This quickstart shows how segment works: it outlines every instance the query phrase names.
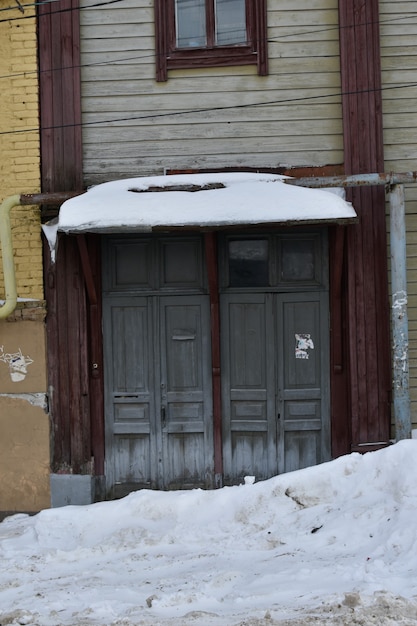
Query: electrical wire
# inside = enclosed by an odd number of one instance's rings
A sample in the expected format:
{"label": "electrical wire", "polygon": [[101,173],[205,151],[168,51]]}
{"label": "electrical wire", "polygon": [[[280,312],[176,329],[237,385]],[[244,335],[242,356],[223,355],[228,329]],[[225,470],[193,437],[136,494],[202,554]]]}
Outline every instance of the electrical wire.
{"label": "electrical wire", "polygon": [[[215,111],[273,105],[278,106],[295,102],[308,102],[313,100],[336,97],[341,97],[345,95],[357,95],[371,92],[376,90],[368,89],[363,91],[351,92],[349,94],[335,93],[324,94],[313,96],[305,96],[265,102],[198,109],[187,110],[117,118],[109,120],[99,120],[91,122],[82,122],[78,124],[60,125],[41,128],[42,131],[75,126],[84,126],[99,125],[109,123],[118,123],[182,115],[204,113]],[[43,72],[63,71],[86,67],[109,65],[115,65],[128,61],[155,57],[154,52],[144,55],[138,55],[117,59],[41,70]],[[339,25],[331,25],[324,28],[317,28],[313,30],[303,31],[281,35],[272,39],[268,39],[268,43],[278,43],[282,40],[289,37],[304,36],[308,34],[315,34],[332,30],[339,29]],[[121,2],[124,0],[106,0],[83,7],[71,7],[48,13],[45,15],[75,10],[80,10],[99,7]],[[416,13],[405,15],[378,22],[387,24],[417,17]],[[0,135],[4,135],[35,132],[40,132],[38,128],[5,131],[1,131]],[[415,88],[417,84],[406,84],[383,87],[378,91],[384,91],[390,89],[398,89]],[[26,76],[39,73],[35,70],[30,72],[22,72],[0,76],[0,79]],[[61,0],[46,0],[28,5],[22,5],[22,7],[31,6],[39,6],[58,2]],[[361,24],[348,25],[344,28],[372,25],[376,22],[366,22]],[[19,15],[16,20],[25,18]],[[0,22],[11,21],[7,19]]]}
{"label": "electrical wire", "polygon": [[[24,11],[24,9],[49,4],[51,4],[62,1],[60,0],[45,0],[38,2],[21,4],[21,7]],[[5,7],[0,8],[0,12],[2,12],[11,10],[15,11],[17,7],[14,4],[13,6]]]}
{"label": "electrical wire", "polygon": [[[61,9],[47,13],[38,15],[37,14],[29,15],[22,15],[18,17],[13,17],[2,19],[0,19],[0,24],[2,23],[22,20],[29,19],[35,19],[38,17],[48,16],[56,14],[64,13],[74,11],[78,11],[105,6],[118,3],[125,0],[107,0],[103,2],[99,2],[83,7],[78,6],[76,7],[69,7]],[[42,5],[40,6],[52,3],[48,1],[39,4]],[[20,5],[23,7],[25,5]],[[18,6],[15,7],[18,9]]]}
{"label": "electrical wire", "polygon": [[[81,64],[64,66],[39,70],[26,71],[15,73],[0,75],[0,80],[14,78],[23,77],[46,72],[55,72],[99,66],[114,65],[130,61],[138,60],[151,59],[155,58],[155,52],[143,54],[121,58],[103,61],[99,61]],[[339,29],[339,25],[331,25],[324,28],[317,28],[313,30],[303,31],[299,31],[295,33],[290,33],[273,38],[268,38],[268,44],[279,43],[285,39],[291,37],[304,36],[307,34],[315,34]],[[378,23],[388,25],[401,20],[417,18],[417,13],[390,19],[386,21],[382,20]],[[97,3],[88,7],[80,7],[85,8],[96,7],[123,1],[124,0],[106,0],[106,2]],[[360,24],[350,25],[343,27],[348,28],[362,26],[370,26],[375,24],[375,22],[365,22]],[[62,0],[45,0],[45,2],[34,3],[38,5],[55,3]],[[331,58],[335,55],[320,55],[320,58]],[[74,9],[64,9],[68,11]],[[5,21],[9,20],[0,20],[0,22]],[[136,51],[133,48],[131,52]]]}
{"label": "electrical wire", "polygon": [[99,126],[103,124],[114,124],[126,122],[145,120],[194,114],[203,114],[216,111],[224,111],[257,107],[279,106],[294,103],[308,102],[331,98],[339,98],[339,105],[342,98],[348,96],[356,96],[369,93],[379,92],[396,89],[417,88],[417,83],[410,83],[401,85],[393,85],[376,89],[368,89],[345,92],[339,92],[308,96],[303,96],[265,102],[257,102],[246,104],[240,104],[205,108],[201,109],[189,109],[180,111],[146,114],[148,115],[137,115],[84,122],[47,126],[37,128],[21,129],[0,132],[0,136],[35,132],[39,133],[51,130],[55,130],[68,128],[94,126]]}

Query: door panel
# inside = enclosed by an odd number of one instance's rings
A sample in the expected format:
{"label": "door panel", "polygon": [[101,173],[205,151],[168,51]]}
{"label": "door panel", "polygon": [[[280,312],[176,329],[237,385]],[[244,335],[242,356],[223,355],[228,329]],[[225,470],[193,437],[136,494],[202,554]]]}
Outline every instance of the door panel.
{"label": "door panel", "polygon": [[274,378],[273,356],[270,338],[274,331],[272,320],[272,297],[265,294],[223,294],[221,300],[223,428],[223,448],[224,482],[230,484],[241,482],[246,474],[254,474],[260,479],[276,474],[276,428],[274,412],[273,382]]}
{"label": "door panel", "polygon": [[277,335],[282,338],[282,348],[279,352],[280,360],[278,368],[278,412],[280,416],[279,425],[279,472],[286,472],[314,465],[330,458],[328,376],[329,366],[328,362],[329,344],[327,292],[312,292],[301,294],[285,294],[277,295],[277,318],[278,328]]}
{"label": "door panel", "polygon": [[150,418],[155,410],[155,401],[153,377],[153,369],[149,367],[152,351],[152,301],[145,297],[126,297],[114,296],[105,298],[103,309],[103,326],[105,341],[105,366],[106,378],[105,382],[106,438],[106,476],[108,483],[114,491],[113,495],[122,496],[133,488],[145,487],[150,488],[156,484],[156,472],[149,459],[156,454],[155,429]]}
{"label": "door panel", "polygon": [[149,487],[152,483],[151,460],[151,450],[149,434],[131,434],[123,435],[119,433],[115,436],[113,448],[114,460],[114,474],[116,479],[115,492],[116,497],[120,497],[139,487]]}
{"label": "door panel", "polygon": [[212,486],[214,461],[213,452],[211,373],[210,339],[207,332],[209,325],[209,296],[169,296],[160,299],[161,321],[161,417],[165,484],[168,488],[197,486],[204,487]]}
{"label": "door panel", "polygon": [[278,294],[223,294],[221,300],[222,326],[222,375],[224,478],[225,484],[241,483],[246,474],[252,474],[260,481],[275,474],[317,464],[329,458],[328,345],[328,313],[326,292],[310,292],[301,294],[294,293]]}
{"label": "door panel", "polygon": [[207,296],[109,296],[104,299],[104,325],[106,365],[106,475],[109,488],[116,497],[138,488],[169,488],[212,487],[213,463],[212,403],[210,373],[210,341],[203,331],[209,323],[209,302]]}

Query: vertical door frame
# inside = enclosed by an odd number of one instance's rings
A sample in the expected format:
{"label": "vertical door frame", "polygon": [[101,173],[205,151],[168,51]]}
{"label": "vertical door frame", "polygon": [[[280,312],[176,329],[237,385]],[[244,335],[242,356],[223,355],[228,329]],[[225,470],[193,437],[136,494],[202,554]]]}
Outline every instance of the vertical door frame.
{"label": "vertical door frame", "polygon": [[219,292],[218,260],[217,249],[217,234],[214,232],[205,233],[204,240],[210,302],[211,353],[212,367],[213,420],[214,454],[215,487],[221,487],[223,484],[223,465],[222,418],[221,369],[220,336],[220,315]]}

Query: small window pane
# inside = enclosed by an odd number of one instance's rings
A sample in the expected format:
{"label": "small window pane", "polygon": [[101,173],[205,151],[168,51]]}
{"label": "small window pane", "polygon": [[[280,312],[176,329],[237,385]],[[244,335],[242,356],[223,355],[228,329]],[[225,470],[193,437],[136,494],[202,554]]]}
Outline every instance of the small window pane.
{"label": "small window pane", "polygon": [[289,239],[282,241],[281,270],[281,274],[282,280],[286,282],[299,281],[315,281],[315,240],[311,239],[301,240]]}
{"label": "small window pane", "polygon": [[112,283],[112,289],[125,288],[131,286],[149,288],[151,281],[150,248],[149,243],[127,243],[125,242],[112,244],[112,253],[114,256],[114,273]]}
{"label": "small window pane", "polygon": [[161,287],[167,287],[198,288],[202,286],[201,249],[200,241],[182,241],[176,241],[164,242],[161,247],[162,260],[161,261]]}
{"label": "small window pane", "polygon": [[216,16],[216,45],[227,45],[241,43],[246,43],[247,39],[246,24],[246,13],[245,0],[216,0],[215,4]]}
{"label": "small window pane", "polygon": [[269,267],[268,240],[235,240],[229,242],[229,283],[231,287],[246,287],[269,286]]}
{"label": "small window pane", "polygon": [[178,48],[202,47],[206,47],[206,15],[205,0],[175,0],[176,14],[176,44]]}

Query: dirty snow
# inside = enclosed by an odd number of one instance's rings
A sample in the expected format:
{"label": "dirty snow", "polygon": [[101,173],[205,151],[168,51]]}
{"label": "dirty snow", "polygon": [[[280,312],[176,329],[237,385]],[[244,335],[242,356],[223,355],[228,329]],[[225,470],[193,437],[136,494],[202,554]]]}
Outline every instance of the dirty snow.
{"label": "dirty snow", "polygon": [[15,515],[0,523],[0,624],[22,624],[42,626],[238,626],[266,626],[302,624],[379,625],[417,624],[417,440],[407,440],[365,455],[352,454],[321,465],[257,482],[248,478],[242,485],[213,491],[137,492],[117,501],[45,510],[35,516]]}

